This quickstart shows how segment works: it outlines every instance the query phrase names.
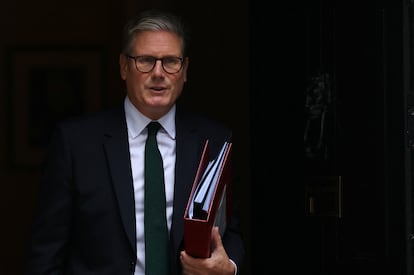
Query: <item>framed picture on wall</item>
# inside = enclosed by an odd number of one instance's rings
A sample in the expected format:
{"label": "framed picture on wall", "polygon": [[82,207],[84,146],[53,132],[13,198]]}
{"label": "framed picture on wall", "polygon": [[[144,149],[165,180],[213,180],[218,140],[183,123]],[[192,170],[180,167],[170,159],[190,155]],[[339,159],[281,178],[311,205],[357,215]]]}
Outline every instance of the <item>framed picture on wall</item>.
{"label": "framed picture on wall", "polygon": [[8,50],[7,56],[8,60],[8,86],[9,132],[9,153],[11,165],[15,167],[40,167],[53,130],[56,123],[67,118],[99,110],[102,106],[104,101],[104,58],[103,51],[97,47],[15,47]]}

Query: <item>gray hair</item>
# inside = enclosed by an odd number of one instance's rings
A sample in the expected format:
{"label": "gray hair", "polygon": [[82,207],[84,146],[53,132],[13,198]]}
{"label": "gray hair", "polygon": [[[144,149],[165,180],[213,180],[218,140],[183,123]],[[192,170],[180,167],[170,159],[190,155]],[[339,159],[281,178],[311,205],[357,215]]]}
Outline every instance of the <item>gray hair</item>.
{"label": "gray hair", "polygon": [[171,13],[166,11],[156,10],[149,10],[141,13],[137,16],[129,20],[126,24],[123,30],[122,39],[122,46],[121,44],[122,53],[126,54],[130,54],[132,48],[132,44],[137,34],[144,31],[164,31],[171,32],[175,34],[180,38],[182,47],[182,52],[183,56],[186,56],[187,50],[187,43],[188,38],[186,32],[185,27],[181,19],[177,16]]}

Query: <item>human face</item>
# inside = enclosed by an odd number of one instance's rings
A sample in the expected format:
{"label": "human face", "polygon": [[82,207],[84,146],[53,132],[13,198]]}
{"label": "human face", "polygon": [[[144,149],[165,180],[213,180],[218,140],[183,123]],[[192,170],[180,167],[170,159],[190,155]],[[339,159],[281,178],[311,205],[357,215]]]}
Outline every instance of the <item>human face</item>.
{"label": "human face", "polygon": [[[130,100],[137,109],[146,116],[154,120],[158,119],[168,112],[181,94],[184,84],[187,80],[187,75],[188,59],[184,60],[183,65],[180,71],[174,74],[170,74],[164,71],[160,60],[157,61],[152,71],[145,73],[140,72],[136,69],[135,64],[133,59],[127,58],[124,54],[120,54],[119,62],[121,78],[125,81],[127,94]],[[168,56],[173,56],[182,57],[181,42],[178,36],[173,33],[164,31],[145,31],[136,35],[130,55],[135,56],[142,55],[160,58]]]}

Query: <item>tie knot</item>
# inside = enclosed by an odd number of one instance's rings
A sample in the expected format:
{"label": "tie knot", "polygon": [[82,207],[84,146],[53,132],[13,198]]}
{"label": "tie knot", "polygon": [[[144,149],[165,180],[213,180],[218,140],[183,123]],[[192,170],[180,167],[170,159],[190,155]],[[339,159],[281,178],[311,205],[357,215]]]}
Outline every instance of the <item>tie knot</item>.
{"label": "tie knot", "polygon": [[148,135],[156,135],[156,134],[160,127],[161,126],[159,122],[155,121],[150,122],[147,126],[148,130]]}

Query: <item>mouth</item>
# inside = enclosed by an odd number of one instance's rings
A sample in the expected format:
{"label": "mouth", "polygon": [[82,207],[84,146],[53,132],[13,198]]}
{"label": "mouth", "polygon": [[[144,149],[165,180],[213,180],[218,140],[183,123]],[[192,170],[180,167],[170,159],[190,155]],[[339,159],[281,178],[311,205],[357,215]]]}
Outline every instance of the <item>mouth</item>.
{"label": "mouth", "polygon": [[166,90],[166,88],[164,87],[158,86],[155,86],[148,88],[152,91],[157,92],[161,92]]}

